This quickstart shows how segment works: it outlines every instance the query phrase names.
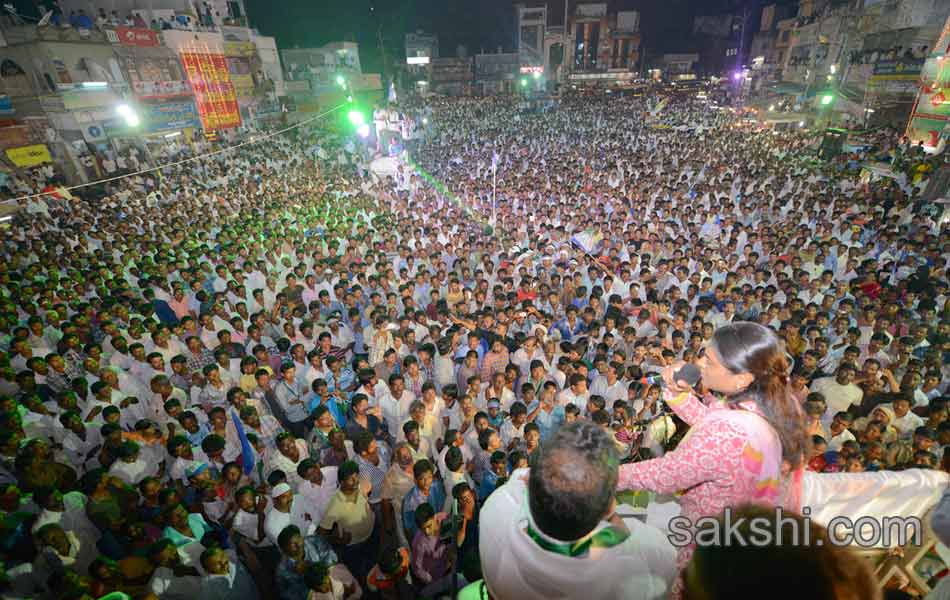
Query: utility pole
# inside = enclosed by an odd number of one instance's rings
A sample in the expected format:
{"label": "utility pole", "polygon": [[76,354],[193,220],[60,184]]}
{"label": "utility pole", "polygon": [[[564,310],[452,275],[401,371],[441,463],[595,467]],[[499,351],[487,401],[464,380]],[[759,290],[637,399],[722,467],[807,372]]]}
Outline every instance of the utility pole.
{"label": "utility pole", "polygon": [[564,8],[564,36],[562,58],[562,63],[563,79],[565,83],[567,81],[569,56],[568,49],[570,46],[570,34],[568,22],[569,8],[570,0],[564,0],[565,5]]}
{"label": "utility pole", "polygon": [[382,21],[376,7],[376,2],[370,2],[370,11],[373,15],[377,25],[377,38],[381,59],[381,81],[384,97],[386,96],[388,89],[386,85],[388,72],[386,51],[384,42]]}

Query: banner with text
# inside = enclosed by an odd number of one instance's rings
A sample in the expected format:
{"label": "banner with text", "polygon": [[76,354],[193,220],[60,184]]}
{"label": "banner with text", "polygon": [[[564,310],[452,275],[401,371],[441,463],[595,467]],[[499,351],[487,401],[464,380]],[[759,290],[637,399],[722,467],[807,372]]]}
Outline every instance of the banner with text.
{"label": "banner with text", "polygon": [[145,121],[150,132],[174,131],[189,128],[197,128],[201,126],[198,112],[193,102],[166,102],[142,105]]}
{"label": "banner with text", "polygon": [[227,60],[223,54],[216,54],[184,52],[181,57],[188,80],[191,84],[202,125],[206,131],[238,127],[241,123],[240,111],[234,86],[230,78]]}

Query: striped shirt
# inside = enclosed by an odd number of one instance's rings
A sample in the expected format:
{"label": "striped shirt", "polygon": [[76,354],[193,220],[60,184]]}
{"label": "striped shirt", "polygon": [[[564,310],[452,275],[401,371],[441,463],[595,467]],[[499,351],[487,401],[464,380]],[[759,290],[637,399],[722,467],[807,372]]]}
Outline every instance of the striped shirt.
{"label": "striped shirt", "polygon": [[359,467],[360,479],[369,482],[371,486],[371,490],[368,499],[371,505],[380,502],[383,485],[389,465],[386,453],[380,445],[379,447],[379,464],[375,465],[365,459],[361,456],[356,456],[355,461]]}

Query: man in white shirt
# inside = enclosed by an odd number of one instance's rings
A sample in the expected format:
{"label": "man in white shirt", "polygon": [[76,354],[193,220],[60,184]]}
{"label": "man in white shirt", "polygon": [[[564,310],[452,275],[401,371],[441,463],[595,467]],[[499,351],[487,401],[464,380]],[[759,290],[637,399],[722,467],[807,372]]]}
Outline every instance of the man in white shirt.
{"label": "man in white shirt", "polygon": [[379,399],[379,404],[387,427],[393,439],[400,439],[402,435],[402,426],[410,416],[410,407],[416,398],[413,393],[405,389],[405,383],[402,376],[394,374],[389,377],[389,393]]}
{"label": "man in white shirt", "polygon": [[597,395],[604,398],[606,407],[609,411],[616,400],[626,400],[628,393],[628,385],[623,381],[618,378],[618,370],[622,370],[622,365],[618,365],[614,363],[609,363],[606,369],[606,373],[595,378],[590,390],[590,395]]}
{"label": "man in white shirt", "polygon": [[924,425],[924,420],[919,416],[910,411],[912,404],[911,399],[907,396],[899,396],[890,405],[895,414],[895,418],[891,424],[898,432],[898,436],[902,439],[911,439],[915,430]]}
{"label": "man in white shirt", "polygon": [[338,488],[337,467],[333,466],[322,467],[315,459],[305,459],[297,466],[297,472],[301,479],[298,489],[298,500],[303,502],[307,507],[306,511],[311,517],[314,523],[320,523],[330,501]]}
{"label": "man in white shirt", "polygon": [[809,390],[823,394],[826,403],[827,409],[822,421],[825,426],[829,424],[833,416],[839,412],[846,411],[852,406],[860,405],[863,397],[863,392],[860,387],[852,383],[856,371],[852,365],[845,363],[838,367],[835,377],[828,377],[820,378],[812,382]]}
{"label": "man in white shirt", "polygon": [[[484,579],[492,597],[537,600],[552,598],[607,598],[652,599],[666,597],[676,573],[675,550],[662,531],[633,519],[622,520],[613,511],[613,493],[617,482],[616,449],[608,433],[590,422],[576,422],[562,427],[543,446],[532,470],[519,470],[487,499],[480,516],[480,556]],[[576,554],[577,540],[594,539],[587,550]],[[584,507],[572,511],[558,510],[555,506]],[[576,474],[582,470],[587,474],[583,477]],[[603,459],[612,454],[615,460]]]}
{"label": "man in white shirt", "polygon": [[573,404],[579,408],[583,409],[587,404],[590,394],[587,388],[587,381],[585,377],[578,373],[573,373],[568,380],[569,386],[557,395],[557,406],[565,407],[569,404]]}
{"label": "man in white shirt", "polygon": [[854,420],[848,412],[837,412],[834,416],[829,428],[831,436],[827,444],[828,450],[838,452],[846,441],[853,441],[857,438],[848,430]]}
{"label": "man in white shirt", "polygon": [[268,539],[273,544],[277,545],[279,534],[284,528],[292,524],[297,526],[305,537],[316,532],[318,522],[313,519],[307,512],[307,503],[294,493],[287,483],[280,483],[271,491],[272,504],[265,518],[264,528]]}

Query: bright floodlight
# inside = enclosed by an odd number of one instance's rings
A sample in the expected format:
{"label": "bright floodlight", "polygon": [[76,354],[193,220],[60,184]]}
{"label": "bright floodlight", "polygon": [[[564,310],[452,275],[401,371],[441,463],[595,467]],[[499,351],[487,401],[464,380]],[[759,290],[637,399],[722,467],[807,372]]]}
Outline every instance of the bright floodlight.
{"label": "bright floodlight", "polygon": [[336,78],[336,83],[341,86],[345,86],[345,80],[343,76],[339,74]]}
{"label": "bright floodlight", "polygon": [[520,82],[521,86],[523,87],[527,86],[527,79],[522,78]]}
{"label": "bright floodlight", "polygon": [[370,133],[370,129],[369,125],[364,123],[364,124],[358,126],[357,131],[358,135],[363,138],[367,138]]}
{"label": "bright floodlight", "polygon": [[827,105],[831,104],[835,97],[831,94],[827,94],[821,97],[821,104],[823,105]]}
{"label": "bright floodlight", "polygon": [[742,72],[736,71],[733,75],[734,80],[738,81],[742,79],[743,75]]}
{"label": "bright floodlight", "polygon": [[805,121],[800,121],[799,123],[799,127],[804,128],[805,126]]}
{"label": "bright floodlight", "polygon": [[135,127],[140,124],[140,120],[138,116],[130,106],[126,104],[121,104],[116,107],[117,114],[123,118],[129,127]]}
{"label": "bright floodlight", "polygon": [[775,110],[775,105],[773,104],[771,105],[770,105],[768,110],[770,111],[770,112]]}
{"label": "bright floodlight", "polygon": [[359,127],[365,124],[365,119],[362,113],[358,111],[350,111],[348,114],[348,119],[354,126]]}
{"label": "bright floodlight", "polygon": [[429,124],[428,123],[428,119],[424,117],[422,120],[423,125]]}
{"label": "bright floodlight", "polygon": [[536,72],[533,73],[533,77],[534,79],[538,79],[541,77],[541,73],[536,71]]}

